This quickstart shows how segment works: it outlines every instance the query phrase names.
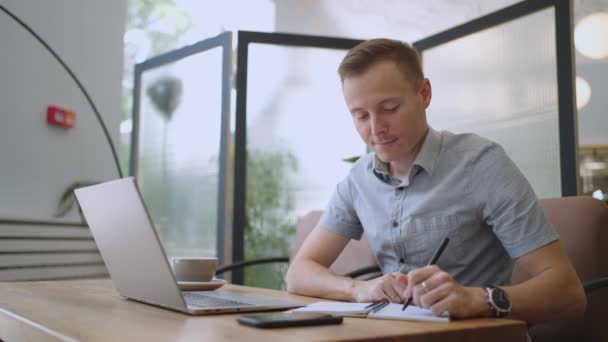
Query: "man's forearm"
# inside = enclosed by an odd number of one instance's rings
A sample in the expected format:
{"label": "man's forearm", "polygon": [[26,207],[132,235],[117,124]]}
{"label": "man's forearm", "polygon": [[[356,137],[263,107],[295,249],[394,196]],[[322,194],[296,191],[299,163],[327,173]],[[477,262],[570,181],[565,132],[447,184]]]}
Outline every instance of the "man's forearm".
{"label": "man's forearm", "polygon": [[356,281],[350,278],[339,276],[334,274],[326,268],[311,260],[298,260],[291,264],[286,276],[287,291],[291,293],[315,297],[348,301],[353,301],[353,291]]}
{"label": "man's forearm", "polygon": [[538,323],[544,321],[566,319],[582,315],[585,309],[586,303],[586,297],[575,274],[564,277],[564,272],[557,269],[547,269],[533,278],[520,284],[504,288],[509,295],[512,301],[512,310],[511,317],[524,320],[530,323]]}

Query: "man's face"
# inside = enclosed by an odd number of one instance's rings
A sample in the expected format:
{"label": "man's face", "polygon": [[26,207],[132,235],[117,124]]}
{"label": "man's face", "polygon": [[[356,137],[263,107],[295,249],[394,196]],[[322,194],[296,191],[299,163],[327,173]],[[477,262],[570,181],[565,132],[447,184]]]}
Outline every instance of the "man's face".
{"label": "man's face", "polygon": [[417,87],[407,80],[392,61],[382,61],[373,65],[363,74],[356,76],[346,77],[343,82],[343,93],[357,131],[363,140],[376,154],[383,162],[392,163],[404,160],[409,160],[413,157],[412,153],[417,153],[416,149],[428,130],[425,111],[431,100],[431,87],[428,79],[423,79]]}

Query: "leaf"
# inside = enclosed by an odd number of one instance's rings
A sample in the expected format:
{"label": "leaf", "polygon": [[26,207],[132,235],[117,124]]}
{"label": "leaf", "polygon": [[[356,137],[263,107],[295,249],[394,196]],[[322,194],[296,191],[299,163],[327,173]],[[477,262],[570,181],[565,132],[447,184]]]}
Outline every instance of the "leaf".
{"label": "leaf", "polygon": [[343,160],[344,162],[353,163],[357,162],[361,157],[362,156],[352,156],[354,157],[344,158]]}
{"label": "leaf", "polygon": [[74,190],[83,187],[100,183],[93,181],[78,181],[69,185],[64,191],[61,196],[55,213],[55,217],[64,217],[77,203],[74,193]]}

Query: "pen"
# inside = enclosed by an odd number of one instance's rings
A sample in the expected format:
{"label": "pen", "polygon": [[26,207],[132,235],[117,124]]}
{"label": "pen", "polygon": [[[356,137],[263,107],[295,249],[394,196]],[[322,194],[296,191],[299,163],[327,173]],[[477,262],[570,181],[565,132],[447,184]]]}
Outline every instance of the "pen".
{"label": "pen", "polygon": [[[427,264],[428,265],[426,266],[435,264],[438,260],[449,241],[449,238],[446,237],[434,253],[431,258]],[[406,309],[411,303],[412,302],[413,294],[412,295],[404,304],[402,308],[402,311]]]}
{"label": "pen", "polygon": [[374,302],[366,306],[365,309],[369,309],[373,312],[375,313],[388,304],[389,304],[389,301],[385,298],[379,301],[375,302]]}

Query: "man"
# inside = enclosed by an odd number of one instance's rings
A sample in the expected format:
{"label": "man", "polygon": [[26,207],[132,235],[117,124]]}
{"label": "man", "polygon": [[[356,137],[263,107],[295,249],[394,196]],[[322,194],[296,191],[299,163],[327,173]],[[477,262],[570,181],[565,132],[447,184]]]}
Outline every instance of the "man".
{"label": "man", "polygon": [[[447,311],[454,318],[491,316],[500,317],[508,316],[533,323],[582,315],[586,306],[586,299],[580,281],[526,179],[498,145],[473,134],[458,135],[434,130],[428,126],[425,112],[431,101],[431,83],[423,75],[418,54],[410,45],[388,39],[374,39],[362,43],[349,51],[339,68],[344,97],[357,131],[373,152],[361,158],[338,186],[319,223],[306,240],[290,265],[286,278],[288,292],[347,301],[370,302],[385,298],[401,304],[411,296],[415,305],[431,309],[436,315]],[[333,274],[328,269],[351,238],[359,239],[364,232],[367,237],[384,276],[368,281],[359,281]],[[508,284],[515,260],[531,274],[530,280],[516,285]],[[425,266],[433,252],[446,236],[450,241],[436,266]]]}

